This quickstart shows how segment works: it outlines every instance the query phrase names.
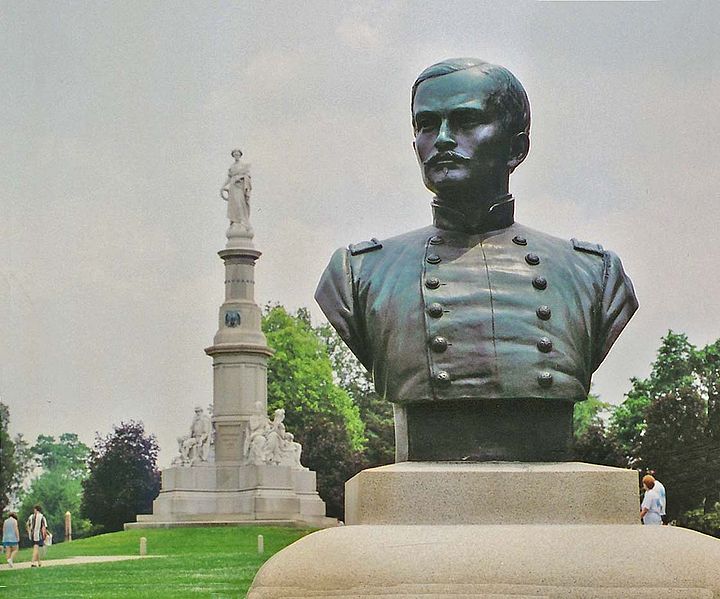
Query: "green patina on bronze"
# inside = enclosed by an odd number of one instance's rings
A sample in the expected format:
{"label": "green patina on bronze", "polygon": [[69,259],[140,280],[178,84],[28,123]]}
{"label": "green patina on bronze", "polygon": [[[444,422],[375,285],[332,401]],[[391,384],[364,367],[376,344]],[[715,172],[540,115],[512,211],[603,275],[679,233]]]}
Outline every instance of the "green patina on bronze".
{"label": "green patina on bronze", "polygon": [[433,225],[385,240],[364,242],[336,251],[321,280],[315,297],[326,316],[361,362],[373,373],[377,391],[395,405],[398,460],[496,460],[553,461],[567,459],[572,430],[572,405],[587,396],[592,376],[637,308],[635,293],[618,257],[597,244],[559,239],[514,222],[514,200],[508,192],[509,174],[524,160],[529,149],[530,108],[523,88],[508,70],[473,59],[453,59],[425,69],[413,88],[414,145],[425,184],[433,193]]}

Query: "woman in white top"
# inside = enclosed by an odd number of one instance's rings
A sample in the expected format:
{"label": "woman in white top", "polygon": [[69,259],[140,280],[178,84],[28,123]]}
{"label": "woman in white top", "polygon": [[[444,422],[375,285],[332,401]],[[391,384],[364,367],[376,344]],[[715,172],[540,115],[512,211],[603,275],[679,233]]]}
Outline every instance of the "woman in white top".
{"label": "woman in white top", "polygon": [[645,494],[641,506],[641,517],[644,525],[658,525],[662,524],[662,501],[655,487],[655,479],[651,475],[647,475],[642,478],[642,483],[645,490]]}

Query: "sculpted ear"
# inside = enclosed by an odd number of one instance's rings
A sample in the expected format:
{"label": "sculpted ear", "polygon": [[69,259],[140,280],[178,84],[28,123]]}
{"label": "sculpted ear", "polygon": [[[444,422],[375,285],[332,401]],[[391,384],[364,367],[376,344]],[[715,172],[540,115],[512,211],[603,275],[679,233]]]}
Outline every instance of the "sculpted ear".
{"label": "sculpted ear", "polygon": [[509,172],[513,172],[517,166],[521,164],[527,156],[529,152],[530,144],[529,135],[524,132],[520,132],[513,137],[510,144],[510,155],[508,161]]}

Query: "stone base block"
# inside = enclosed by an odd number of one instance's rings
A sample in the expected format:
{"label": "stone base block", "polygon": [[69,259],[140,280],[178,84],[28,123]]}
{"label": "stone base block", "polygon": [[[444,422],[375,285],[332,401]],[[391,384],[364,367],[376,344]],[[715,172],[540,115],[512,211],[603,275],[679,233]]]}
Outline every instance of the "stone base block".
{"label": "stone base block", "polygon": [[281,466],[233,466],[206,464],[200,466],[167,468],[162,474],[162,489],[159,496],[153,503],[153,514],[138,516],[137,522],[125,524],[126,528],[165,526],[181,523],[209,522],[228,523],[294,523],[298,525],[317,527],[337,526],[337,520],[325,517],[325,505],[317,493],[315,472],[307,470],[299,470]]}
{"label": "stone base block", "polygon": [[275,555],[258,572],[248,595],[249,599],[310,598],[381,598],[398,597],[498,599],[524,597],[563,599],[720,599],[720,540],[677,527],[639,525],[638,478],[634,471],[577,463],[429,463],[411,462],[363,471],[346,484],[346,517],[349,525],[310,534]]}
{"label": "stone base block", "polygon": [[610,525],[357,525],[324,530],[304,537],[271,558],[258,573],[248,595],[249,599],[309,598],[380,598],[391,597],[516,599],[520,597],[563,599],[709,599],[720,597],[720,541],[689,530],[668,526]]}
{"label": "stone base block", "polygon": [[346,524],[588,524],[631,524],[639,521],[638,476],[635,471],[574,462],[556,463],[486,462],[476,463],[404,462],[362,471],[346,483]]}

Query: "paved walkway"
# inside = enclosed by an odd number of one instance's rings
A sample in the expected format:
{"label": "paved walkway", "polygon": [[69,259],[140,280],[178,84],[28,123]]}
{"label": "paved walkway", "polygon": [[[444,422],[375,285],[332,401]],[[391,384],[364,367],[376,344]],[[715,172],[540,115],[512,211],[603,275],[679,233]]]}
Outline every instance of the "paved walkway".
{"label": "paved walkway", "polygon": [[[164,557],[154,555],[150,556],[128,555],[120,555],[116,556],[76,556],[71,558],[67,558],[50,560],[42,560],[42,567],[93,563],[99,563],[128,560],[145,559],[149,558]],[[12,569],[22,569],[31,567],[30,562],[15,563]],[[4,557],[0,566],[0,571],[11,570],[10,566],[6,563]]]}

